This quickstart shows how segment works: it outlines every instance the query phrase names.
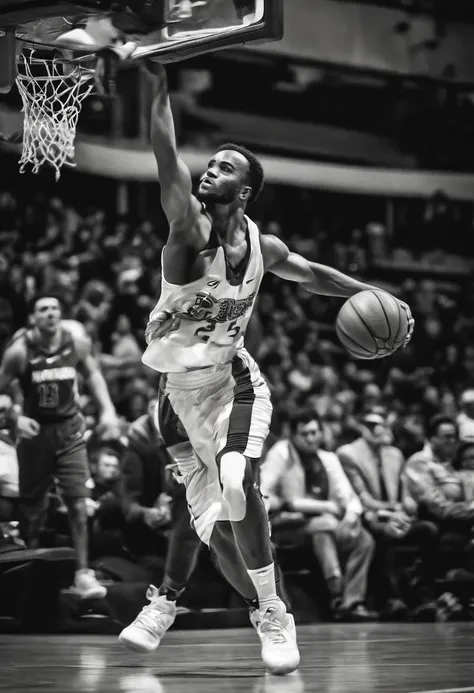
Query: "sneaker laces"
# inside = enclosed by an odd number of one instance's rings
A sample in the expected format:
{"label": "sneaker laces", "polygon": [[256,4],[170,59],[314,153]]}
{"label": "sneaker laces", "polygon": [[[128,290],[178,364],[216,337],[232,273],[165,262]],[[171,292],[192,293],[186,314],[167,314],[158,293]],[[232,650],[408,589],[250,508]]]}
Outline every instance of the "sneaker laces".
{"label": "sneaker laces", "polygon": [[141,611],[136,618],[134,624],[142,627],[153,635],[156,635],[157,628],[160,629],[166,627],[162,620],[163,612],[158,609],[156,601],[158,597],[158,591],[156,587],[150,586],[146,593],[146,597],[151,603],[143,607]]}
{"label": "sneaker laces", "polygon": [[157,610],[154,604],[151,604],[144,607],[135,620],[135,624],[143,628],[153,635],[156,635],[157,628],[158,629],[164,628],[162,617],[163,614]]}
{"label": "sneaker laces", "polygon": [[285,631],[285,626],[277,620],[277,617],[264,617],[260,623],[259,628],[260,632],[265,634],[269,636],[270,641],[274,644],[285,644],[287,641],[287,637]]}

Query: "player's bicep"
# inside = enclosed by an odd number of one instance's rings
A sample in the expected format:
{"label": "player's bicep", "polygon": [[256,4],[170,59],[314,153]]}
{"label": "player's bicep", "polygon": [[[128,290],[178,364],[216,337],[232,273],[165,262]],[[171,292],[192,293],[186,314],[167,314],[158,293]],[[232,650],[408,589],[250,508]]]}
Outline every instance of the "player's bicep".
{"label": "player's bicep", "polygon": [[311,282],[314,277],[310,264],[305,258],[298,254],[290,252],[287,257],[271,266],[268,271],[284,279],[300,283],[306,283]]}
{"label": "player's bicep", "polygon": [[168,163],[162,163],[159,167],[159,172],[161,192],[161,204],[170,225],[175,225],[188,220],[194,215],[199,214],[201,208],[197,200],[192,194],[192,181],[190,172],[187,166],[176,154],[175,149],[169,153]]}
{"label": "player's bicep", "polygon": [[97,360],[93,353],[92,342],[88,336],[80,336],[74,335],[74,341],[78,357],[77,369],[87,381],[93,373],[100,370],[98,361]]}

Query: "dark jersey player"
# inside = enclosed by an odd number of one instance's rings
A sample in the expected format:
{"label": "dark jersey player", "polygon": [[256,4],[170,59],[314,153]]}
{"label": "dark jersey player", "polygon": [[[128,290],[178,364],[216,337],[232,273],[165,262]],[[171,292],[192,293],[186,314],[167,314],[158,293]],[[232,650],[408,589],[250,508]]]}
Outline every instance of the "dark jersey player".
{"label": "dark jersey player", "polygon": [[82,598],[103,597],[106,591],[88,568],[87,516],[86,499],[89,495],[87,485],[90,474],[84,437],[84,421],[79,411],[77,378],[79,373],[83,375],[100,411],[100,427],[110,436],[119,437],[118,420],[102,374],[92,353],[91,342],[83,332],[68,329],[61,323],[61,303],[54,295],[44,294],[33,299],[30,312],[35,326],[16,337],[5,350],[0,368],[0,392],[7,392],[14,382],[19,383],[23,397],[23,412],[17,412],[17,429],[21,439],[18,448],[20,510],[22,534],[29,548],[37,548],[48,504],[48,493],[53,482],[57,478],[67,505],[72,538],[77,558],[77,568],[73,590]]}

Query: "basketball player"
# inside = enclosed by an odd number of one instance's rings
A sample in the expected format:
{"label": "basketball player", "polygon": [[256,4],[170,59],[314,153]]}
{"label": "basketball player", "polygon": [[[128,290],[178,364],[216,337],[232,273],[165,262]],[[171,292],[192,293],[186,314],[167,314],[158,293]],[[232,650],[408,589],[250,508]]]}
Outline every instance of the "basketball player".
{"label": "basketball player", "polygon": [[[360,291],[374,288],[328,267],[313,263],[290,251],[282,241],[271,235],[260,235],[256,224],[244,214],[248,203],[256,199],[263,185],[263,170],[257,158],[245,148],[233,144],[223,145],[211,159],[194,197],[190,172],[178,155],[164,69],[157,64],[154,82],[156,93],[152,108],[152,143],[160,174],[162,206],[169,222],[170,232],[162,257],[162,292],[157,305],[151,313],[146,335],[148,346],[143,357],[144,364],[166,375],[165,395],[188,434],[195,455],[178,460],[186,488],[188,504],[196,533],[219,555],[222,543],[220,525],[229,526],[258,597],[258,607],[252,618],[262,643],[262,658],[268,671],[279,674],[289,673],[298,667],[299,659],[294,620],[277,594],[266,510],[254,480],[251,463],[259,459],[269,427],[272,408],[268,389],[257,366],[244,347],[244,334],[264,273],[269,271],[280,277],[300,283],[310,292],[331,296],[349,297]],[[139,616],[132,626],[152,631],[149,620],[142,624]],[[414,325],[407,305],[400,303],[410,319],[410,336]],[[155,607],[158,611],[166,607],[157,601]],[[162,634],[156,633],[156,645]]]}
{"label": "basketball player", "polygon": [[61,324],[61,300],[46,292],[35,297],[30,306],[34,327],[18,335],[5,350],[0,368],[0,392],[5,392],[16,380],[19,384],[24,398],[23,413],[17,412],[17,427],[21,440],[18,448],[20,505],[23,537],[29,548],[37,548],[48,502],[48,493],[54,478],[57,478],[67,505],[72,537],[77,556],[77,567],[73,589],[81,598],[100,598],[105,596],[106,590],[96,579],[93,571],[88,570],[87,523],[86,499],[89,494],[85,483],[90,479],[82,419],[78,409],[77,380],[78,373],[82,372],[101,413],[99,425],[109,438],[120,436],[118,420],[103,377],[91,352],[90,340],[76,328],[70,331]]}

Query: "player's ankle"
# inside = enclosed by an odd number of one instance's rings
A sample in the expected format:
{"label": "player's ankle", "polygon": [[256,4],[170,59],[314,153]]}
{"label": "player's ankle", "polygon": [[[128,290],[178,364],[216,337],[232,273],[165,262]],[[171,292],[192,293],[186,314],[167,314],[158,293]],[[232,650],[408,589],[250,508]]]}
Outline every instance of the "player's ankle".
{"label": "player's ankle", "polygon": [[265,612],[268,608],[278,606],[282,601],[277,595],[273,596],[258,600],[258,608],[260,612]]}
{"label": "player's ankle", "polygon": [[167,601],[171,601],[176,602],[179,597],[183,594],[185,587],[177,590],[163,584],[159,589],[159,596],[165,596]]}

